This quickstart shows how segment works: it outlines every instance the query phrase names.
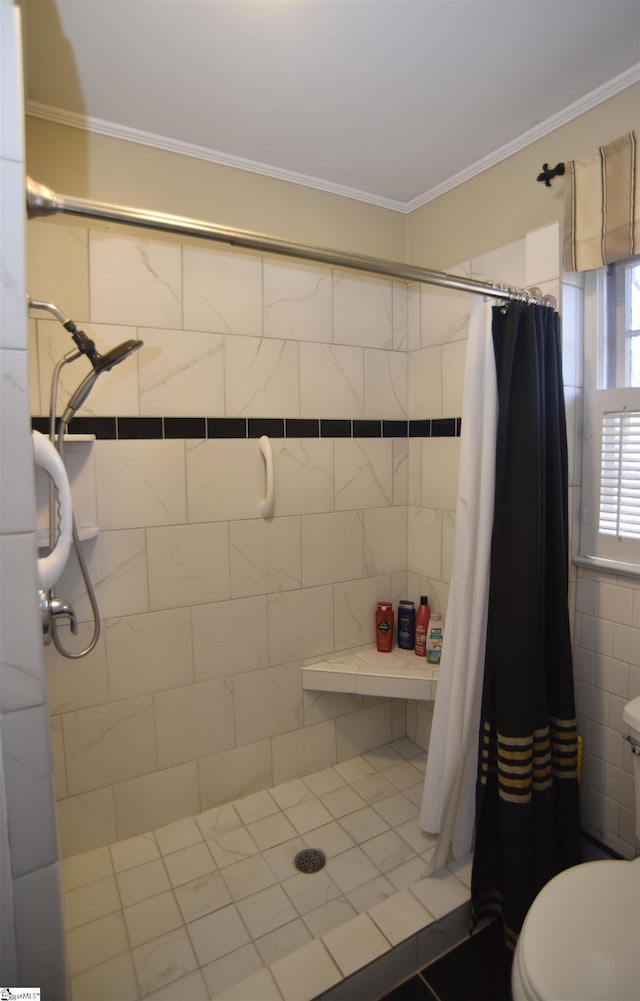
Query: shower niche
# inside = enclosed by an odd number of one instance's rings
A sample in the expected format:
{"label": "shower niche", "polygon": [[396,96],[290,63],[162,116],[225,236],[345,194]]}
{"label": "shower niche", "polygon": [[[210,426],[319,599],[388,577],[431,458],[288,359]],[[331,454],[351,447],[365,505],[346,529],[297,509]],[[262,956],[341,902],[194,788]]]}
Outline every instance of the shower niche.
{"label": "shower niche", "polygon": [[[66,434],[64,440],[64,460],[70,482],[73,510],[80,540],[84,541],[96,537],[98,533],[95,460],[93,449],[96,435],[82,434]],[[50,480],[46,473],[36,467],[35,472],[36,516],[36,536],[38,548],[46,550],[49,546],[49,488]]]}

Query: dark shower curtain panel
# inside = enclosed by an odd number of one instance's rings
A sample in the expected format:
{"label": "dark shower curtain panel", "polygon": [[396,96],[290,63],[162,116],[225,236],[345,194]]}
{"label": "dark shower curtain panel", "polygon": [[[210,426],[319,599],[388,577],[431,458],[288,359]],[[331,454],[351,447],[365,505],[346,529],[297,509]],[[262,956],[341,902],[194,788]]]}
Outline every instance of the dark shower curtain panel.
{"label": "dark shower curtain panel", "polygon": [[567,450],[558,315],[548,308],[516,304],[493,308],[492,328],[497,375],[499,408],[496,450],[496,476],[486,652],[481,714],[476,810],[476,831],[472,881],[473,922],[487,915],[500,915],[508,944],[514,945],[527,911],[538,891],[553,875],[579,861],[579,814],[577,772],[577,738],[567,597],[568,583],[568,549]]}

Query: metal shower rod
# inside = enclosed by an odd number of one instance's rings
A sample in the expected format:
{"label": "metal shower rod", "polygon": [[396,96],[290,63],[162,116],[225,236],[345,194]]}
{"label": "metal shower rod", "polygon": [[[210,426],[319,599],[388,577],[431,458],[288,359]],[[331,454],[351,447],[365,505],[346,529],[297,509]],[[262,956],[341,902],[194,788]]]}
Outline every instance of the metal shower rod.
{"label": "metal shower rod", "polygon": [[139,208],[99,202],[59,194],[27,177],[26,186],[27,216],[33,218],[61,213],[129,225],[224,243],[233,246],[317,262],[345,269],[352,269],[407,281],[433,285],[481,295],[493,299],[539,305],[556,308],[553,296],[542,296],[539,289],[529,290],[489,281],[481,282],[447,273],[365,255],[345,253],[330,249],[295,243],[247,230],[239,230],[187,217],[155,212]]}

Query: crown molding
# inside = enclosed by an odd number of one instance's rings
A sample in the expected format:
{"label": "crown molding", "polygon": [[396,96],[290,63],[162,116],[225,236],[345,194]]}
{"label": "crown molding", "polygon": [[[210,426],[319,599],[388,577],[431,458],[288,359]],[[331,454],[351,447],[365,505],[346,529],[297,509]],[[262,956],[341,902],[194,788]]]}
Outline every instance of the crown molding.
{"label": "crown molding", "polygon": [[640,62],[630,68],[601,86],[516,138],[423,194],[405,204],[404,211],[410,213],[454,188],[520,151],[537,140],[543,138],[552,132],[624,90],[640,81]]}
{"label": "crown molding", "polygon": [[25,113],[30,116],[74,128],[215,163],[224,166],[247,171],[369,203],[398,212],[406,212],[405,203],[341,185],[322,179],[192,144],[58,108],[35,101],[25,101]]}
{"label": "crown molding", "polygon": [[187,156],[305,186],[329,193],[353,199],[404,214],[410,213],[511,156],[603,102],[640,81],[640,62],[630,68],[500,148],[408,202],[403,202],[330,182],[326,180],[287,170],[207,148],[57,108],[36,101],[27,101],[24,108],[27,115],[62,125]]}

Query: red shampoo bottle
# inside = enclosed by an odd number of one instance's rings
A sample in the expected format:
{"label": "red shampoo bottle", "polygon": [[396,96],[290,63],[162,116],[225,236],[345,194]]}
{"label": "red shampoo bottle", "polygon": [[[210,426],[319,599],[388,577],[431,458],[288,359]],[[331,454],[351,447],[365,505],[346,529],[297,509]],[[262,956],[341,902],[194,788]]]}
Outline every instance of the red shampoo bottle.
{"label": "red shampoo bottle", "polygon": [[430,617],[430,609],[428,603],[428,597],[423,595],[420,600],[420,605],[417,610],[416,614],[415,629],[415,655],[421,657],[426,657],[426,646]]}

